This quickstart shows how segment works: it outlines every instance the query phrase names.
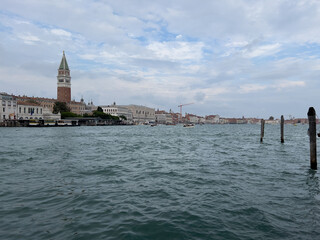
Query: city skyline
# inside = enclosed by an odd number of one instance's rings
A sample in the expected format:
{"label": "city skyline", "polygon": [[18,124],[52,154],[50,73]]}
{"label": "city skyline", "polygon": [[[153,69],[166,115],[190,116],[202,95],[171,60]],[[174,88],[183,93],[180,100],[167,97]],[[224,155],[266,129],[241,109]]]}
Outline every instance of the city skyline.
{"label": "city skyline", "polygon": [[74,1],[62,2],[10,1],[4,0],[0,8],[0,55],[1,91],[11,94],[56,98],[57,70],[64,49],[72,75],[72,88],[71,97],[79,101],[82,96],[87,102],[93,100],[96,106],[114,103],[143,105],[169,111],[179,112],[178,104],[195,103],[185,107],[183,111],[203,116],[213,114],[218,114],[225,117],[252,117],[267,118],[271,116],[279,119],[281,115],[305,118],[310,105],[320,110],[320,104],[316,101],[318,96],[320,66],[319,55],[320,31],[317,27],[320,17],[320,1],[203,1],[201,5],[193,1],[106,1]]}

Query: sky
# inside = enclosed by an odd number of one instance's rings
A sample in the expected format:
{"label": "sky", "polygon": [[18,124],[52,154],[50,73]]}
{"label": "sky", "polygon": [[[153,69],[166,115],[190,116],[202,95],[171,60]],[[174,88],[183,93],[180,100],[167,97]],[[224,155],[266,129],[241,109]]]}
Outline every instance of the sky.
{"label": "sky", "polygon": [[316,0],[186,0],[72,0],[65,1],[39,0],[1,0],[0,13],[0,92],[6,92],[10,94],[56,98],[57,72],[64,50],[71,72],[72,98],[78,101],[83,97],[86,103],[92,100],[95,105],[107,105],[115,102],[120,105],[134,104],[148,106],[156,109],[179,112],[178,105],[193,103],[183,107],[183,113],[191,113],[203,116],[217,113],[222,117],[250,117],[267,118],[271,116],[279,119],[282,114],[287,119],[293,117],[307,117],[307,109],[311,106],[320,111],[320,1]]}

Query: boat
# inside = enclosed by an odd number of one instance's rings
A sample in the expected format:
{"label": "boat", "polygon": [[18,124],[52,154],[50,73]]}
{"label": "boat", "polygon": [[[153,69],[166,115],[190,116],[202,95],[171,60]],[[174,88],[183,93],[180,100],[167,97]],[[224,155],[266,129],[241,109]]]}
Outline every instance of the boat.
{"label": "boat", "polygon": [[58,126],[76,126],[78,125],[78,121],[76,120],[59,120],[57,123]]}
{"label": "boat", "polygon": [[188,128],[193,128],[194,126],[194,124],[184,124],[183,127]]}
{"label": "boat", "polygon": [[52,119],[48,120],[44,120],[44,126],[55,126],[56,123],[55,120],[50,120]]}
{"label": "boat", "polygon": [[39,126],[40,124],[39,120],[35,119],[30,119],[29,122],[29,126]]}

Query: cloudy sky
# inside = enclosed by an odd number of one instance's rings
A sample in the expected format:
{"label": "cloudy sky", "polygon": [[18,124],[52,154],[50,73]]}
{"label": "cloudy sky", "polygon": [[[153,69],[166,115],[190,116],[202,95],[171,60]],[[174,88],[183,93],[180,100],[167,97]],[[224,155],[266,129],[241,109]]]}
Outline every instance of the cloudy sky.
{"label": "cloudy sky", "polygon": [[0,92],[4,92],[23,95],[55,98],[57,70],[64,50],[71,70],[72,82],[72,98],[79,100],[82,96],[86,102],[91,100],[97,105],[116,104],[137,104],[167,110],[179,111],[178,104],[194,103],[184,107],[183,111],[200,115],[218,114],[225,117],[256,117],[283,116],[305,117],[309,107],[314,106],[316,111],[320,111],[320,0],[223,0],[116,0],[70,0],[66,1],[38,0],[1,0],[0,15]]}

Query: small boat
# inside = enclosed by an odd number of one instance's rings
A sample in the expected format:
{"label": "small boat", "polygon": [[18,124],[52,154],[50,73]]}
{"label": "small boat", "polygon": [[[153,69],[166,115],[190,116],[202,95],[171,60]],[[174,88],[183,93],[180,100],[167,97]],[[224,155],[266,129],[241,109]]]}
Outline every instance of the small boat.
{"label": "small boat", "polygon": [[29,125],[27,126],[39,126],[40,124],[39,120],[35,119],[30,119],[29,121]]}
{"label": "small boat", "polygon": [[194,126],[194,124],[184,124],[183,127],[188,128],[193,128]]}
{"label": "small boat", "polygon": [[157,126],[157,124],[152,124],[149,126],[153,127]]}

